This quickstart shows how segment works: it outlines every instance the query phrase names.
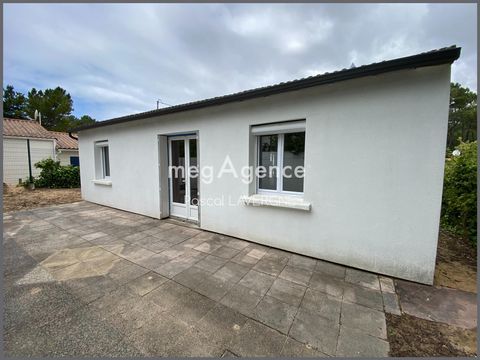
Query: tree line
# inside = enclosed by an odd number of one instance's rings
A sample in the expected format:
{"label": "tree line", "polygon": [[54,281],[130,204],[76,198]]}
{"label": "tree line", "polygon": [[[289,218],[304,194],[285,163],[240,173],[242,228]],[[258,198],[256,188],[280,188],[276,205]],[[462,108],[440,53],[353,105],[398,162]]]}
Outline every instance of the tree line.
{"label": "tree line", "polygon": [[464,142],[472,142],[477,140],[477,94],[466,87],[461,86],[459,83],[452,83],[450,91],[450,102],[448,126],[447,145],[448,150],[452,150],[462,142],[459,141],[460,137]]}
{"label": "tree line", "polygon": [[49,130],[56,131],[66,131],[81,126],[93,124],[97,121],[88,115],[84,115],[79,118],[73,115],[73,101],[71,96],[65,89],[58,87],[51,89],[39,90],[32,88],[26,95],[16,91],[12,85],[7,85],[3,90],[3,116],[9,118],[25,119],[34,118],[36,110],[41,113],[42,126]]}

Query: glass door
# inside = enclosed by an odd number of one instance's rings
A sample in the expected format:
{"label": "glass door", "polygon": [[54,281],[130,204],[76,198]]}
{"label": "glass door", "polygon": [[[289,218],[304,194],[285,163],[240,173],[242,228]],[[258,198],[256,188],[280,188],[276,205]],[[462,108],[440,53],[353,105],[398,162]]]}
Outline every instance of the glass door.
{"label": "glass door", "polygon": [[195,221],[198,221],[198,204],[199,200],[198,177],[198,169],[196,169],[198,163],[198,159],[197,155],[198,151],[198,143],[196,134],[189,136],[177,136],[169,139],[169,154],[170,172],[169,176],[170,196],[170,215],[180,217]]}

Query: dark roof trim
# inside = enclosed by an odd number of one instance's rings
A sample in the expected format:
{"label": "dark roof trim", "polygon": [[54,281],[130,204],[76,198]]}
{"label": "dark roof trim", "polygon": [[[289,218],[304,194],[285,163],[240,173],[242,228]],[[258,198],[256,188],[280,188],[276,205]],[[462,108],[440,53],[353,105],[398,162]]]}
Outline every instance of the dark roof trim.
{"label": "dark roof trim", "polygon": [[232,94],[178,105],[169,107],[97,122],[96,124],[81,127],[71,130],[72,132],[122,123],[191,110],[204,108],[234,102],[247,100],[311,87],[326,84],[389,72],[398,70],[453,63],[460,55],[461,48],[454,46],[431,51],[415,55],[352,68],[291,81]]}

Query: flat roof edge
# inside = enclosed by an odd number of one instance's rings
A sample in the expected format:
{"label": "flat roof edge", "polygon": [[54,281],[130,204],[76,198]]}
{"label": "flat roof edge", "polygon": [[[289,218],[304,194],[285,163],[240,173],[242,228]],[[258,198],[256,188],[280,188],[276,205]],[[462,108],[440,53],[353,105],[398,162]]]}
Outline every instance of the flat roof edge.
{"label": "flat roof edge", "polygon": [[419,54],[371,64],[324,74],[264,87],[248,90],[237,93],[207,99],[173,106],[169,107],[111,119],[98,122],[92,125],[85,126],[70,130],[70,132],[75,132],[149,118],[175,113],[193,110],[215,106],[288,92],[326,84],[380,74],[400,70],[452,63],[460,57],[461,47],[453,46]]}

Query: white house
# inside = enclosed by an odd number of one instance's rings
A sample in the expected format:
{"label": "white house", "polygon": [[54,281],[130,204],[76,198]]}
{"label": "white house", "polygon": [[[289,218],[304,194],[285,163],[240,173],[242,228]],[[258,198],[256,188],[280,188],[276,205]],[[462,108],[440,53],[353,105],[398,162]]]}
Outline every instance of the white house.
{"label": "white house", "polygon": [[[447,129],[451,64],[459,57],[460,48],[454,46],[421,54],[325,74],[219,97],[117,118],[78,129],[82,171],[82,195],[85,200],[157,218],[173,216],[195,221],[203,229],[370,271],[429,284],[433,281],[439,223]],[[250,167],[268,169],[285,168],[290,165],[304,165],[304,173],[274,171],[270,174],[260,171],[250,181],[239,172]],[[172,166],[186,166],[187,172],[175,172]],[[199,164],[199,177],[192,166]]]}
{"label": "white house", "polygon": [[56,141],[56,160],[60,162],[61,165],[68,165],[79,166],[78,140],[70,136],[69,137],[69,133],[65,132],[49,131],[55,137]]}
{"label": "white house", "polygon": [[[78,148],[78,141],[70,137],[68,133],[48,131],[37,121],[31,120],[3,118],[3,182],[7,184],[14,185],[18,184],[20,179],[25,180],[30,176],[29,164],[31,164],[32,177],[37,177],[40,173],[40,169],[35,168],[34,164],[39,161],[47,158],[51,158],[60,161],[62,165],[79,165]],[[28,153],[30,147],[30,162]]]}

